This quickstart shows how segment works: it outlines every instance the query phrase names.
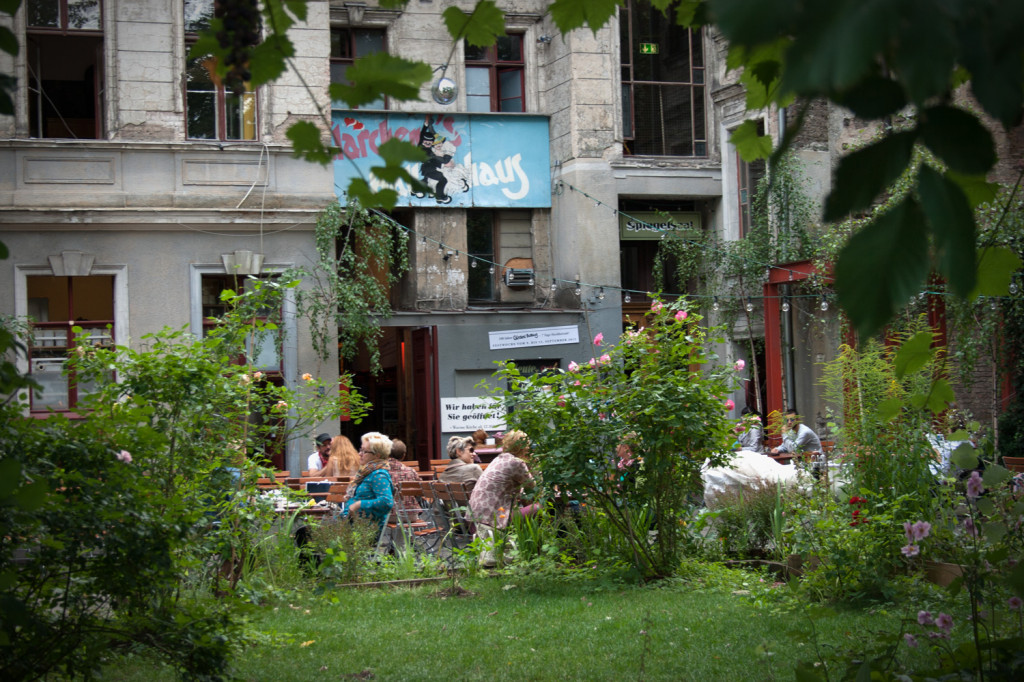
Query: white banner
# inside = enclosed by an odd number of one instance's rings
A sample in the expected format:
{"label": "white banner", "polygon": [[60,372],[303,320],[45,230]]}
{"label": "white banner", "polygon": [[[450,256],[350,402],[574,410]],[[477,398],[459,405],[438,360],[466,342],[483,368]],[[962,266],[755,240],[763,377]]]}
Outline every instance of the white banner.
{"label": "white banner", "polygon": [[572,344],[579,344],[579,335],[578,326],[574,325],[505,331],[489,332],[489,350],[555,345]]}
{"label": "white banner", "polygon": [[459,398],[440,398],[441,418],[441,432],[463,432],[470,433],[479,429],[490,431],[504,429],[505,425],[505,408],[501,401],[495,398],[485,397],[463,397]]}

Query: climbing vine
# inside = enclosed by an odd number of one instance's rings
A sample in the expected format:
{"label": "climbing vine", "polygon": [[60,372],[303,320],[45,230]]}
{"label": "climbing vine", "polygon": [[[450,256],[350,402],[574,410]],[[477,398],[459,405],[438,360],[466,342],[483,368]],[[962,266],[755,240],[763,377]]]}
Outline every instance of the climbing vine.
{"label": "climbing vine", "polygon": [[380,320],[389,316],[391,309],[391,291],[408,269],[408,234],[402,227],[378,212],[365,209],[354,200],[343,206],[336,201],[323,210],[317,220],[315,235],[318,260],[313,266],[296,268],[289,275],[303,277],[308,285],[297,294],[298,314],[310,320],[313,350],[323,359],[329,359],[336,337],[340,357],[352,360],[364,349],[368,353],[371,369],[378,372],[380,366],[379,341],[382,334]]}

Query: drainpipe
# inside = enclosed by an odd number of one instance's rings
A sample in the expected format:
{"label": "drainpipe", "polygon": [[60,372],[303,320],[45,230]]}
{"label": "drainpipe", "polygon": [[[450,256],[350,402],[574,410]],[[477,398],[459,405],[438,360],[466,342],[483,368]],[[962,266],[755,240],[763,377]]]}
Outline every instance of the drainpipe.
{"label": "drainpipe", "polygon": [[[784,386],[785,390],[784,401],[784,408],[788,409],[795,406],[795,360],[793,339],[794,335],[793,328],[793,321],[794,307],[791,300],[790,310],[782,313],[782,345]],[[780,286],[784,297],[790,295],[790,284]]]}

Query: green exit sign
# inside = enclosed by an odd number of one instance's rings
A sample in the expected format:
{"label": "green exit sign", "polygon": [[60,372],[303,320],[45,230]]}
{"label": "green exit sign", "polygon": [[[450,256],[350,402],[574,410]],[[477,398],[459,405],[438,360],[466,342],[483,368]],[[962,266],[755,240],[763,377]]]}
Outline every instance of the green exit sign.
{"label": "green exit sign", "polygon": [[654,43],[640,43],[640,54],[659,54],[659,48],[658,44]]}

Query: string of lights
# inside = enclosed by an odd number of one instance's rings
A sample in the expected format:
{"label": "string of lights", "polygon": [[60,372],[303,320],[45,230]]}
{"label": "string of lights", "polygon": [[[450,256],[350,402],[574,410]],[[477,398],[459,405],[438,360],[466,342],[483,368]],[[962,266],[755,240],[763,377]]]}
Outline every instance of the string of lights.
{"label": "string of lights", "polygon": [[[660,292],[667,297],[686,297],[710,302],[712,311],[719,311],[724,304],[731,305],[736,302],[742,302],[747,312],[753,312],[755,305],[753,300],[780,300],[782,312],[789,312],[792,302],[800,299],[819,299],[818,308],[823,312],[829,311],[833,297],[830,293],[783,293],[767,296],[759,294],[755,297],[742,294],[706,294],[683,292]],[[431,244],[436,246],[439,255],[446,261],[450,259],[457,261],[463,256],[468,259],[470,268],[487,267],[490,274],[506,270],[506,266],[478,255],[471,254],[425,234],[421,234],[380,211],[372,210],[376,215],[421,241],[423,245]],[[549,285],[552,295],[562,288],[571,288],[575,296],[582,299],[585,291],[590,291],[597,300],[603,301],[608,293],[619,294],[624,303],[630,303],[633,296],[650,297],[653,292],[607,284],[595,283],[552,277]],[[595,206],[607,208],[615,215],[621,215],[653,232],[661,232],[663,240],[670,231],[661,226],[654,225],[604,202],[583,190],[559,180],[559,184],[595,202]],[[772,271],[785,273],[789,283],[804,279],[805,273],[782,266],[749,258],[742,258],[745,262],[765,268],[765,280],[770,279]],[[942,297],[950,295],[946,290],[928,289],[917,294],[920,300],[930,297]],[[1019,286],[1015,277],[1011,283],[1009,292],[1011,296],[1017,293]],[[692,244],[698,244],[695,240],[676,233],[676,237]],[[984,298],[994,303],[1005,297],[989,296]],[[718,245],[700,245],[718,251],[723,251]],[[539,283],[532,279],[529,284],[534,287]]]}

